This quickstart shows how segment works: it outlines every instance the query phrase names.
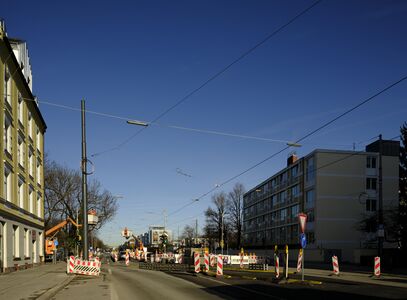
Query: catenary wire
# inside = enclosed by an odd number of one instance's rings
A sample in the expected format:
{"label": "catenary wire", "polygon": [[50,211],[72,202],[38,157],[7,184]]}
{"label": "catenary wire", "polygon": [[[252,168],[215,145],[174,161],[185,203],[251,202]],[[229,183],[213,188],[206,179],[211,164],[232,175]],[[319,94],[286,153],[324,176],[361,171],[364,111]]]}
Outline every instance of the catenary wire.
{"label": "catenary wire", "polygon": [[[313,130],[308,133],[299,139],[294,142],[299,143],[319,131],[325,128],[339,119],[345,116],[365,104],[368,103],[380,95],[392,88],[396,86],[402,82],[407,79],[407,76],[405,76],[400,79],[388,85],[387,86],[361,102],[347,110],[341,114],[325,123]],[[248,168],[224,181],[200,196],[195,199],[200,200],[208,195],[213,192],[220,187],[225,185],[239,177],[245,174],[266,162],[280,154],[286,150],[290,148],[290,146],[286,146],[262,160]],[[183,209],[193,204],[194,202],[185,204],[182,208]],[[178,209],[167,215],[169,216],[182,210]]]}
{"label": "catenary wire", "polygon": [[[317,0],[310,5],[281,26],[279,27],[268,35],[262,40],[244,52],[230,63],[217,72],[199,86],[190,92],[171,106],[158,115],[157,117],[153,119],[152,124],[159,120],[175,108],[183,103],[199,91],[217,78],[258,48],[264,44],[269,40],[302,16],[319,4],[323,0]],[[100,152],[97,152],[91,155],[92,157],[99,156],[106,153],[111,151],[118,150],[123,146],[129,142],[134,138],[144,131],[148,127],[142,127],[132,135],[121,143],[114,147],[105,150]]]}
{"label": "catenary wire", "polygon": [[[146,121],[141,120],[141,122],[160,127],[180,130],[194,132],[216,135],[233,137],[245,139],[250,139],[254,140],[270,142],[287,143],[291,143],[294,141],[287,140],[266,138],[262,137],[224,132],[216,130],[211,130],[195,128],[174,125],[170,125],[159,123],[154,123]],[[41,100],[35,100],[27,98],[22,97],[20,98],[27,101],[38,102],[39,104],[43,104],[65,109],[75,111],[81,112],[81,109],[74,107]],[[85,110],[86,113],[92,114],[104,117],[128,121],[134,118],[128,118],[111,114],[109,114],[92,110]]]}
{"label": "catenary wire", "polygon": [[[365,149],[360,151],[356,151],[346,156],[333,161],[325,164],[309,172],[314,173],[319,170],[335,164],[350,158],[357,155],[364,154],[366,153]],[[188,219],[196,218],[202,215],[204,213],[202,212],[196,215],[196,216],[185,219],[180,220],[173,223],[169,223],[168,226],[173,226],[183,222],[184,221]],[[400,134],[399,134],[394,137],[393,137],[388,140],[394,140],[398,138],[400,138]],[[173,213],[171,214],[174,214],[179,211],[185,208],[185,204],[184,206]],[[380,136],[375,136],[367,140],[368,141],[372,140],[379,137]],[[187,203],[190,204],[194,204],[192,203]]]}

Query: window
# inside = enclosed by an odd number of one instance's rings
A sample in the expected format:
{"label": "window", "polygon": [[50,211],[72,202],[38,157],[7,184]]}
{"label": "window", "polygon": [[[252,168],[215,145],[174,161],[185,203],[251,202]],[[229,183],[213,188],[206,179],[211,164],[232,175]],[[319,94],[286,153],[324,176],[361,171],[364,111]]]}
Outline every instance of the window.
{"label": "window", "polygon": [[12,182],[12,172],[11,167],[7,164],[5,164],[4,169],[4,196],[6,200],[11,202]]}
{"label": "window", "polygon": [[41,218],[42,216],[42,204],[41,200],[42,198],[40,193],[38,193],[37,196],[37,216]]}
{"label": "window", "polygon": [[17,106],[18,112],[18,119],[23,125],[23,108],[24,110],[23,99],[21,93],[19,93],[18,96],[18,108]]}
{"label": "window", "polygon": [[18,188],[17,193],[18,191],[18,196],[19,206],[24,209],[24,179],[21,177],[19,177],[18,182]]}
{"label": "window", "polygon": [[366,167],[369,168],[374,168],[375,170],[376,166],[376,157],[374,156],[367,156],[367,163]]}
{"label": "window", "polygon": [[287,181],[287,172],[285,172],[281,174],[280,177],[280,183],[283,184]]}
{"label": "window", "polygon": [[291,218],[294,219],[298,216],[299,212],[299,205],[295,205],[291,207]]}
{"label": "window", "polygon": [[32,114],[30,111],[28,114],[28,133],[30,138],[32,138],[32,132],[33,126],[32,122],[33,124]]}
{"label": "window", "polygon": [[366,202],[366,211],[376,211],[376,206],[377,200],[375,199],[367,199]]}
{"label": "window", "polygon": [[287,209],[282,209],[280,213],[280,221],[284,221],[287,217]]}
{"label": "window", "polygon": [[20,257],[19,248],[19,227],[15,225],[13,225],[12,241],[12,245],[13,249],[12,248],[13,257],[16,258]]}
{"label": "window", "polygon": [[37,128],[36,133],[36,146],[39,151],[41,151],[41,134],[39,128]]}
{"label": "window", "polygon": [[36,172],[37,174],[37,183],[40,184],[41,184],[41,162],[39,158],[37,158]]}
{"label": "window", "polygon": [[314,207],[315,199],[315,194],[313,189],[306,191],[305,208],[312,208]]}
{"label": "window", "polygon": [[298,165],[294,166],[291,170],[291,177],[293,178],[297,176],[298,174]]}
{"label": "window", "polygon": [[24,167],[25,159],[25,146],[24,139],[20,133],[18,136],[18,163],[22,166]]}
{"label": "window", "polygon": [[377,188],[377,178],[366,178],[366,189],[369,190],[376,190]]}
{"label": "window", "polygon": [[292,187],[291,191],[292,195],[293,198],[298,197],[300,193],[299,190],[299,185],[294,185],[296,186]]}
{"label": "window", "polygon": [[5,113],[4,122],[4,150],[11,154],[12,152],[12,123],[11,118],[8,113]]}
{"label": "window", "polygon": [[313,222],[315,221],[315,217],[314,210],[310,210],[312,211],[308,211],[307,214],[307,221],[308,223]]}
{"label": "window", "polygon": [[315,236],[314,232],[307,232],[306,234],[307,244],[313,244],[315,241]]}
{"label": "window", "polygon": [[29,239],[30,235],[30,231],[29,230],[25,228],[24,231],[24,255],[27,259],[30,255],[29,254],[29,248],[30,242],[29,244],[30,238]]}
{"label": "window", "polygon": [[7,66],[5,66],[4,77],[4,96],[5,102],[9,104],[11,107],[11,77]]}
{"label": "window", "polygon": [[312,157],[308,159],[307,158],[306,165],[306,181],[313,181],[315,177],[314,166],[314,158]]}
{"label": "window", "polygon": [[30,147],[29,152],[29,174],[32,178],[33,176],[34,160],[33,151]]}
{"label": "window", "polygon": [[29,212],[32,213],[34,212],[34,190],[32,186],[30,186],[29,189]]}

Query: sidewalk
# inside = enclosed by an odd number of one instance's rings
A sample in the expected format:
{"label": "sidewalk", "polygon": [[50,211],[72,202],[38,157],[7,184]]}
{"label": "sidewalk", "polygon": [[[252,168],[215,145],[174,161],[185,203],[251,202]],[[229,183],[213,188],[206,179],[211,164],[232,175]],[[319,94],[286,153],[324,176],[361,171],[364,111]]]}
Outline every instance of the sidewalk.
{"label": "sidewalk", "polygon": [[50,263],[29,269],[0,275],[0,299],[47,299],[60,289],[66,286],[76,276],[68,276],[66,273],[66,262],[59,262],[56,264],[50,264]]}

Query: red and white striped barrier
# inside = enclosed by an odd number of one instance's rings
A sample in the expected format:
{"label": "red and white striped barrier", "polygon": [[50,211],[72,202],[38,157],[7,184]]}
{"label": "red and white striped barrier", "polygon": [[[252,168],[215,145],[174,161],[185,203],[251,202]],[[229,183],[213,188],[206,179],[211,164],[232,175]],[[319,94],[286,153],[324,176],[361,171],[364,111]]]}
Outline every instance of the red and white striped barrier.
{"label": "red and white striped barrier", "polygon": [[[101,262],[98,260],[92,261],[88,261],[79,259],[75,259],[72,255],[69,260],[69,273],[79,274],[86,275],[94,276],[98,276],[100,273]],[[71,262],[72,258],[74,261],[73,260],[73,265],[72,267]]]}
{"label": "red and white striped barrier", "polygon": [[339,265],[337,256],[332,256],[332,260],[333,270],[334,275],[339,275]]}
{"label": "red and white striped barrier", "polygon": [[130,259],[129,258],[129,254],[127,253],[125,257],[125,263],[127,267],[129,264]]}
{"label": "red and white striped barrier", "polygon": [[208,253],[204,253],[204,260],[205,268],[205,272],[209,272],[209,255]]}
{"label": "red and white striped barrier", "polygon": [[275,255],[275,277],[278,278],[279,278],[280,272],[279,257],[278,255]]}
{"label": "red and white striped barrier", "polygon": [[378,277],[381,275],[380,264],[380,257],[375,257],[374,260],[374,274],[377,278]]}
{"label": "red and white striped barrier", "polygon": [[301,248],[298,255],[297,266],[297,272],[301,272],[302,268],[302,261],[303,257],[302,253],[302,249]]}
{"label": "red and white striped barrier", "polygon": [[74,256],[70,256],[67,262],[67,273],[70,274],[68,273],[73,273],[74,269],[75,262],[75,258]]}
{"label": "red and white striped barrier", "polygon": [[216,266],[216,262],[217,260],[216,255],[211,254],[210,257],[210,265],[211,267],[215,267]]}
{"label": "red and white striped barrier", "polygon": [[241,252],[240,257],[240,268],[243,269],[244,265],[243,264],[244,256]]}
{"label": "red and white striped barrier", "polygon": [[199,253],[195,252],[194,255],[194,259],[195,273],[199,273],[200,271],[200,257]]}
{"label": "red and white striped barrier", "polygon": [[223,259],[222,255],[218,255],[217,260],[217,271],[216,276],[223,276]]}

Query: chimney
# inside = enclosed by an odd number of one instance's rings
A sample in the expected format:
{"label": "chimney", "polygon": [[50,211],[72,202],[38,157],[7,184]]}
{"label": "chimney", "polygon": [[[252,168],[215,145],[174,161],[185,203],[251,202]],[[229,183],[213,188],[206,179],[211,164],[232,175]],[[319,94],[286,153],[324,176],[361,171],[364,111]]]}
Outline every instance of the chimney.
{"label": "chimney", "polygon": [[295,163],[298,159],[298,158],[295,152],[291,153],[290,153],[288,158],[287,159],[287,167]]}

